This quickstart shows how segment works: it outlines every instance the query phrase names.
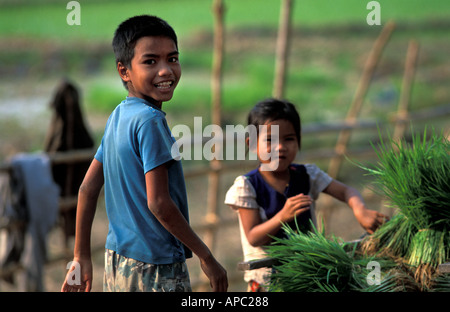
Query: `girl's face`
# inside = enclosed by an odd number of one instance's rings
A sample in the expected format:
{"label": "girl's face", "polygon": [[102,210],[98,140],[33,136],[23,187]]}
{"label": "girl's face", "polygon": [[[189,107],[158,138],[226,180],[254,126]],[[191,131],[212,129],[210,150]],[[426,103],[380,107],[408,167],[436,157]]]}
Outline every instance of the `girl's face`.
{"label": "girl's face", "polygon": [[262,164],[262,170],[279,172],[287,170],[289,166],[294,160],[297,154],[299,147],[296,133],[292,124],[292,123],[287,120],[281,119],[265,123],[267,131],[259,131],[257,151],[258,158]]}

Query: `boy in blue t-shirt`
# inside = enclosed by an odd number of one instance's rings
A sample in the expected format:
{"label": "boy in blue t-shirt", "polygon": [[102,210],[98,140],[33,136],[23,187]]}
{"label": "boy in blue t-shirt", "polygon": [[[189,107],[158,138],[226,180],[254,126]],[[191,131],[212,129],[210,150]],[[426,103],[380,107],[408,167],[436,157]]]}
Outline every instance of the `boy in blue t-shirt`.
{"label": "boy in blue t-shirt", "polygon": [[106,243],[104,291],[191,291],[185,260],[195,253],[199,258],[202,269],[209,279],[213,291],[227,291],[227,271],[217,262],[208,248],[194,232],[189,224],[187,198],[181,163],[173,158],[171,148],[175,141],[166,122],[165,113],[161,110],[163,102],[170,100],[181,75],[176,34],[166,22],[154,16],[143,15],[130,18],[119,25],[115,33],[113,44],[118,72],[128,92],[128,97],[116,107],[108,120],[101,144],[80,188],[78,201],[74,261],[81,268],[80,283],[75,283],[73,279],[77,266],[73,265],[69,271],[62,287],[62,291],[90,291],[92,286],[92,266],[90,250],[90,234],[99,193],[104,184],[106,209],[109,221],[109,229]]}

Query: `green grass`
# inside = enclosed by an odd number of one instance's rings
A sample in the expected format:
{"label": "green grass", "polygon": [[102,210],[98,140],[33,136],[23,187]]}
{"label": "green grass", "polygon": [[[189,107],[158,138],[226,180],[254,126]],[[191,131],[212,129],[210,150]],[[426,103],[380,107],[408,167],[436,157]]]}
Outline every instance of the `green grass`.
{"label": "green grass", "polygon": [[[116,76],[110,43],[114,30],[121,21],[135,14],[156,14],[168,20],[179,34],[183,75],[172,101],[166,106],[169,114],[180,115],[187,110],[193,114],[207,115],[210,105],[210,81],[213,19],[210,0],[120,1],[81,1],[81,26],[69,26],[66,22],[66,1],[43,0],[29,1],[24,0],[12,1],[6,0],[0,3],[0,43],[4,48],[0,54],[0,63],[5,64],[3,76],[29,81],[58,78],[62,75],[72,77],[83,85],[87,105],[90,110],[107,113],[123,98],[124,90],[119,83],[111,83],[111,78]],[[366,25],[366,2],[358,0],[320,0],[316,1],[295,1],[293,15],[294,34],[289,64],[286,97],[298,105],[306,123],[342,119],[350,104],[362,70],[362,65],[381,27]],[[428,84],[430,73],[443,77],[440,71],[445,70],[448,30],[433,32],[419,27],[437,19],[443,20],[450,9],[450,2],[442,0],[429,1],[425,4],[420,0],[402,0],[392,1],[380,0],[382,23],[392,20],[418,27],[394,33],[392,41],[387,47],[380,64],[383,70],[373,81],[367,97],[370,107],[364,110],[374,118],[385,118],[387,112],[395,111],[400,89],[407,43],[411,37],[424,41],[422,66],[424,76],[419,70],[413,95],[412,109],[440,104],[449,100],[446,90],[447,79]],[[245,122],[231,120],[233,116],[242,116],[255,102],[271,95],[274,71],[275,36],[279,17],[280,1],[228,0],[226,4],[226,50],[224,68],[223,100],[224,116],[227,122]],[[354,33],[344,28],[351,24],[361,29]],[[89,85],[82,81],[95,81]],[[251,44],[241,45],[248,40]]]}
{"label": "green grass", "polygon": [[[0,2],[0,36],[18,36],[33,37],[38,39],[83,40],[109,40],[116,26],[127,17],[139,14],[154,14],[162,17],[172,24],[182,38],[191,34],[196,31],[212,28],[211,0],[190,0],[140,1],[136,0],[126,1],[108,1],[104,0],[90,1],[80,0],[81,12],[81,26],[69,26],[66,22],[66,17],[69,12],[66,8],[67,1],[6,1],[9,5]],[[369,12],[366,8],[367,1],[353,0],[317,0],[313,1],[295,1],[294,5],[293,16],[294,25],[319,26],[352,23],[366,23],[366,17]],[[263,27],[270,28],[277,26],[280,2],[272,0],[261,1],[247,0],[225,0],[227,26],[232,29],[237,28]],[[379,0],[381,8],[381,19],[383,23],[391,19],[399,21],[416,22],[426,19],[447,18],[450,10],[450,2],[443,0],[427,1],[426,5],[420,0]]]}
{"label": "green grass", "polygon": [[[167,1],[152,1],[152,3],[140,1],[95,1],[91,2],[85,1],[79,1],[81,8],[81,26],[69,26],[66,22],[66,17],[69,12],[66,8],[66,2],[61,0],[61,3],[50,2],[49,4],[41,3],[32,4],[30,0],[26,5],[20,6],[7,6],[3,8],[0,14],[0,34],[4,36],[18,36],[33,37],[37,39],[77,40],[90,41],[95,40],[110,41],[113,33],[118,24],[130,16],[141,14],[155,14],[165,18],[180,29],[185,29],[185,25],[193,25],[188,28],[193,29],[195,24],[185,18],[186,24],[172,22],[169,16],[171,6],[167,5]],[[197,1],[192,1],[190,4],[195,11]],[[201,9],[195,17],[197,18],[201,17]],[[178,15],[183,11],[178,10]],[[202,26],[201,22],[196,25]],[[198,19],[201,21],[206,19]]]}

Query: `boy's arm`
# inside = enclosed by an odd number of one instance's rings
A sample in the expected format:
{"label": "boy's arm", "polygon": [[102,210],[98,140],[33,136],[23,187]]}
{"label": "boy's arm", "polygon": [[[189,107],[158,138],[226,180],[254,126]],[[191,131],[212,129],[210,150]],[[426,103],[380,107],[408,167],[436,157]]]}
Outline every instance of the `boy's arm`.
{"label": "boy's arm", "polygon": [[216,260],[208,248],[192,229],[187,221],[178,208],[172,200],[169,194],[167,164],[164,164],[146,173],[145,177],[147,190],[148,206],[152,213],[167,230],[178,239],[194,253],[199,257],[202,269],[209,279],[213,291],[226,291],[228,287],[227,274],[225,270]]}
{"label": "boy's arm", "polygon": [[[92,286],[92,273],[91,250],[91,230],[97,204],[99,194],[104,183],[103,168],[102,163],[94,159],[91,164],[80,187],[78,197],[76,223],[76,231],[74,251],[74,263],[67,274],[64,282],[60,291],[67,292],[90,291]],[[74,264],[79,263],[81,285],[76,285],[72,279],[73,274],[72,271],[77,268]]]}
{"label": "boy's arm", "polygon": [[389,218],[381,213],[373,210],[367,209],[363,199],[360,193],[355,189],[336,180],[333,180],[323,192],[330,195],[343,202],[347,203],[352,210],[356,218],[363,228],[370,234],[371,234]]}

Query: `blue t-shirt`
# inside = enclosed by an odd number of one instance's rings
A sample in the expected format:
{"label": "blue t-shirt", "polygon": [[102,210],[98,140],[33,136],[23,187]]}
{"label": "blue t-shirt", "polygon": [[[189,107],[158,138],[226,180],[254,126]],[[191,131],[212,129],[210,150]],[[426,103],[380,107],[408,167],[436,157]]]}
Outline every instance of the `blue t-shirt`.
{"label": "blue t-shirt", "polygon": [[105,182],[104,186],[106,209],[109,221],[109,229],[105,247],[123,256],[147,263],[156,264],[166,264],[184,261],[193,254],[177,239],[164,228],[148,208],[146,190],[145,173],[165,163],[170,162],[168,168],[169,190],[171,197],[185,218],[189,221],[186,191],[181,162],[174,160],[171,153],[172,145],[176,142],[172,135],[165,118],[165,113],[157,107],[142,99],[128,96],[112,113],[107,122],[102,142],[96,153],[95,158],[103,164]]}

